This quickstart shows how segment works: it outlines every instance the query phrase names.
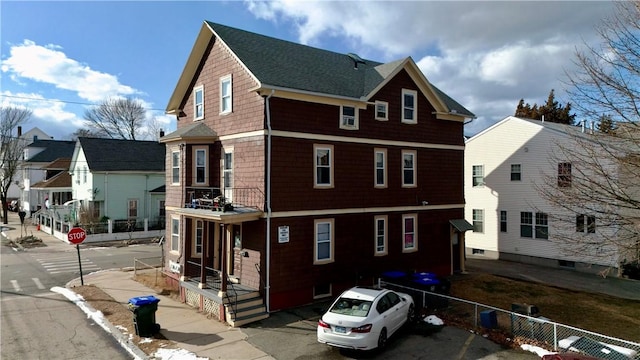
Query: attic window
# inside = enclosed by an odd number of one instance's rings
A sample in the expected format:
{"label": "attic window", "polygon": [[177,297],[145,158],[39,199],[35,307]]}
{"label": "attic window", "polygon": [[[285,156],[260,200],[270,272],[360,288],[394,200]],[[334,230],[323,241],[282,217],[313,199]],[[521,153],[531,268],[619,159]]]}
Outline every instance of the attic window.
{"label": "attic window", "polygon": [[402,117],[402,122],[405,123],[413,124],[417,123],[417,92],[413,90],[403,89],[402,92],[402,110],[403,108]]}
{"label": "attic window", "polygon": [[199,120],[204,118],[204,91],[203,86],[199,86],[199,87],[194,88],[193,92],[194,106],[194,120]]}

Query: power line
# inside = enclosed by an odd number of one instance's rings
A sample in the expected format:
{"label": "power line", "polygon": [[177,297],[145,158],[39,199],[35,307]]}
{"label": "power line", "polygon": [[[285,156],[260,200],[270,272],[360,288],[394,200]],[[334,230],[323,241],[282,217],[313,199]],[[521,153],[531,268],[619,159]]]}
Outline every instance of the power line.
{"label": "power line", "polygon": [[[65,100],[53,99],[43,98],[39,98],[23,96],[0,94],[0,96],[8,98],[12,98],[19,99],[36,101],[55,102],[70,104],[82,105],[97,106],[101,106],[101,104],[91,103],[85,102],[81,102]],[[165,111],[165,109],[158,109],[150,108],[145,110],[161,111]]]}

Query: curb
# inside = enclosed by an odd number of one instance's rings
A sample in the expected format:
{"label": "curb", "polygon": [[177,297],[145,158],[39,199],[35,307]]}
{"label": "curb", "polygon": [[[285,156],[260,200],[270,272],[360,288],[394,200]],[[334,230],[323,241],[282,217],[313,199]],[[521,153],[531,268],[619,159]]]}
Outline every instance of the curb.
{"label": "curb", "polygon": [[[100,321],[93,320],[108,333],[113,336],[120,345],[137,360],[147,360],[151,358],[133,343],[129,336],[125,335],[116,327],[107,320],[106,317],[102,316]],[[64,289],[76,295],[80,300],[76,300],[72,299],[67,296],[68,299],[78,306],[81,310],[87,314],[87,317],[93,319],[93,314],[101,313],[95,309],[79,295],[72,291],[70,287],[73,282],[77,282],[79,278],[77,278],[70,281],[66,284]]]}

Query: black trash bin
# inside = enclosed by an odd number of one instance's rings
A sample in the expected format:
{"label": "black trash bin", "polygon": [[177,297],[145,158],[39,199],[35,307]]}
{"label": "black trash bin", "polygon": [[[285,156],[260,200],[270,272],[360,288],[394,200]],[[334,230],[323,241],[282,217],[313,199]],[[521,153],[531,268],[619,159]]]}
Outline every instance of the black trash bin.
{"label": "black trash bin", "polygon": [[159,332],[160,328],[160,325],[156,323],[155,314],[160,300],[154,296],[150,295],[148,296],[134,297],[129,300],[129,310],[133,312],[133,318],[136,335],[143,337],[151,337]]}

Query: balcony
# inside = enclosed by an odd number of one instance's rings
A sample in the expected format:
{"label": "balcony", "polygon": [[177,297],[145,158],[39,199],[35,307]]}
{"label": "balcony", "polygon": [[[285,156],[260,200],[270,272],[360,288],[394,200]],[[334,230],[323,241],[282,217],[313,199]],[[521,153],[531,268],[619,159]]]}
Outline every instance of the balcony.
{"label": "balcony", "polygon": [[258,188],[228,188],[224,189],[224,196],[220,188],[214,187],[186,187],[184,208],[216,210],[226,210],[238,207],[262,209],[264,205],[264,195]]}

